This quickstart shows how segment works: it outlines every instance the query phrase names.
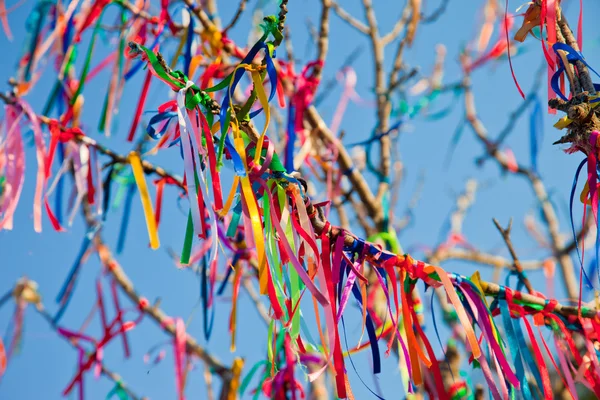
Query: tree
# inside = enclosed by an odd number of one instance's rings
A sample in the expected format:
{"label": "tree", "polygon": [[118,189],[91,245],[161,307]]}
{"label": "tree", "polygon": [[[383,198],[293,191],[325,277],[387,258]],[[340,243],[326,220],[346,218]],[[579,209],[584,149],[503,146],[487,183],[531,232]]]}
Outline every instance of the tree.
{"label": "tree", "polygon": [[[0,244],[8,262],[1,273],[8,292],[0,300],[7,333],[0,343],[0,393],[8,397],[34,397],[66,382],[62,395],[108,392],[107,398],[169,397],[173,395],[172,379],[177,397],[233,399],[261,396],[277,399],[384,396],[403,394],[408,398],[483,398],[485,391],[496,397],[563,398],[600,396],[599,325],[595,294],[598,257],[593,245],[597,223],[598,115],[592,61],[582,57],[582,18],[595,12],[581,11],[576,35],[568,24],[564,3],[547,0],[532,2],[522,16],[509,13],[493,0],[469,10],[444,0],[435,5],[412,0],[403,5],[363,2],[353,6],[330,0],[303,2],[214,2],[99,2],[32,3],[26,20],[20,3],[0,11],[6,38],[17,24],[26,27],[25,49],[8,83],[0,143]],[[560,205],[569,195],[560,181],[587,165],[588,176],[579,208],[571,190],[569,213]],[[554,144],[571,144],[566,153],[585,153],[581,165],[542,141],[545,119],[566,133]],[[24,325],[54,333],[42,349]],[[498,221],[526,214],[518,230]],[[39,389],[21,383],[26,372],[42,382]],[[496,92],[476,105],[474,88]],[[443,207],[446,187],[461,191]],[[431,236],[450,209],[450,214],[437,239]],[[76,258],[62,283],[65,267],[66,258]],[[83,386],[94,373],[107,379]],[[519,86],[528,78],[533,83],[526,95]],[[583,223],[576,224],[573,210],[583,210]],[[476,37],[463,35],[474,19]],[[431,170],[427,176],[415,172],[421,165]],[[470,130],[475,141],[460,137]],[[26,214],[33,197],[33,216]],[[548,109],[542,105],[548,87]]]}

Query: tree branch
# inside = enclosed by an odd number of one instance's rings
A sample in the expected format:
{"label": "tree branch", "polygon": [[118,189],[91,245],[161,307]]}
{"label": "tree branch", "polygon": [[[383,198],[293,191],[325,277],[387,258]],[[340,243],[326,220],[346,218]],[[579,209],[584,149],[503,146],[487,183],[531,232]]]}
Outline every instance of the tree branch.
{"label": "tree branch", "polygon": [[[550,239],[554,256],[560,265],[564,283],[569,297],[574,298],[578,298],[578,284],[574,273],[573,264],[571,258],[562,251],[564,244],[563,240],[560,234],[559,223],[553,206],[548,197],[544,184],[537,174],[532,170],[518,163],[515,173],[525,177],[529,182],[537,199],[540,203]],[[507,157],[499,151],[495,144],[488,138],[487,131],[483,124],[479,119],[475,107],[475,103],[467,67],[469,60],[467,54],[462,54],[461,58],[464,74],[463,83],[466,118],[477,137],[485,146],[486,150],[490,156],[494,158],[503,170],[507,171],[511,168]]]}
{"label": "tree branch", "polygon": [[234,16],[228,25],[224,28],[223,32],[228,32],[231,28],[235,26],[235,25],[238,21],[243,13],[246,7],[248,0],[240,0],[237,10]]}
{"label": "tree branch", "polygon": [[363,34],[368,35],[369,33],[369,28],[363,23],[358,20],[352,16],[346,11],[335,1],[331,0],[330,2],[331,6],[336,14],[343,20]]}
{"label": "tree branch", "polygon": [[510,221],[506,229],[502,228],[499,222],[494,217],[493,221],[496,227],[501,234],[505,242],[513,260],[514,261],[513,266],[529,293],[533,293],[535,292],[530,282],[523,273],[523,268],[514,249],[510,236],[512,225],[512,218]]}
{"label": "tree branch", "polygon": [[[326,57],[328,52],[329,36],[329,17],[330,9],[332,5],[330,0],[321,0],[322,5],[321,10],[320,28],[319,33],[317,45],[318,45],[318,49],[317,60],[324,65]],[[320,64],[316,64],[314,68],[314,75],[317,80],[320,80],[323,68]]]}
{"label": "tree branch", "polygon": [[[101,373],[114,383],[119,385],[127,394],[131,400],[147,400],[147,398],[139,396],[125,383],[119,375],[111,370],[106,366],[104,361],[99,362]],[[42,301],[40,296],[35,289],[38,285],[34,281],[28,280],[26,282],[31,283],[27,287],[35,292],[32,294],[36,297],[36,301],[33,302],[36,310],[44,319],[49,325],[53,331],[57,332],[57,326],[54,321],[54,319],[46,309]],[[68,339],[65,336],[59,335],[60,336],[75,349],[78,349],[75,338]],[[18,291],[17,286],[24,283],[21,281],[16,285],[14,290],[10,292],[12,297],[13,292]],[[25,300],[30,302],[30,300]]]}
{"label": "tree branch", "polygon": [[[134,304],[141,304],[142,297],[135,289],[132,283],[121,266],[115,258],[107,245],[103,241],[100,229],[94,237],[93,242],[101,262],[108,272]],[[201,359],[217,374],[223,378],[227,378],[231,376],[231,370],[223,365],[222,363],[212,356],[201,346],[197,342],[193,337],[187,334],[186,343],[186,351],[191,354],[195,355]],[[176,334],[174,325],[168,323],[172,318],[166,314],[159,308],[147,303],[141,310],[150,317],[167,333],[174,337]],[[91,213],[88,205],[84,203],[84,217],[89,228],[93,226],[97,223]]]}

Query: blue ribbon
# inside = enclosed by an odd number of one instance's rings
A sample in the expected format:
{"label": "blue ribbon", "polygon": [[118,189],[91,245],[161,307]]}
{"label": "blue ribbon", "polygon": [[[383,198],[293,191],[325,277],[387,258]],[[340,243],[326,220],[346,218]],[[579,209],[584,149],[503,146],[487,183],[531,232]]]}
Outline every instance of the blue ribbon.
{"label": "blue ribbon", "polygon": [[[551,79],[551,86],[554,91],[559,97],[565,101],[568,101],[568,98],[564,95],[560,89],[559,83],[559,79],[562,74],[565,70],[565,66],[562,59],[558,54],[559,49],[560,50],[564,51],[568,54],[566,55],[568,63],[574,63],[577,61],[583,62],[582,63],[599,77],[600,76],[585,60],[583,56],[580,52],[576,51],[568,45],[563,43],[556,43],[553,45],[553,49],[557,56],[560,65],[558,69],[554,74]],[[600,90],[600,85],[594,84],[594,88],[597,90]],[[589,101],[594,102],[600,101],[600,98]]]}
{"label": "blue ribbon", "polygon": [[90,228],[86,234],[74,263],[69,272],[65,281],[62,286],[55,301],[61,305],[53,320],[55,324],[61,319],[72,298],[79,274],[83,265],[82,260],[90,246],[92,240],[100,228],[100,223]]}
{"label": "blue ribbon", "polygon": [[437,326],[435,314],[433,303],[434,296],[432,291],[430,306],[435,333],[438,340],[438,342],[441,348],[444,355],[444,362],[445,362],[452,377],[452,380],[455,381],[455,378],[453,374],[452,369],[449,364],[448,359],[445,348],[442,342]]}
{"label": "blue ribbon", "polygon": [[118,239],[116,250],[117,254],[121,254],[124,248],[129,219],[131,208],[132,203],[136,190],[135,184],[128,184],[127,192],[125,202],[121,224]]}
{"label": "blue ribbon", "polygon": [[364,146],[366,146],[376,141],[378,141],[382,138],[388,135],[393,131],[399,129],[405,121],[405,118],[402,118],[396,122],[390,129],[383,133],[377,133],[373,132],[373,135],[368,139],[364,141],[352,143],[353,144],[348,144],[347,147]]}
{"label": "blue ribbon", "polygon": [[[370,392],[379,399],[381,400],[385,400],[384,398],[380,396],[370,388],[369,387],[364,381],[358,372],[352,358],[351,354],[348,351],[348,359],[349,359],[353,369],[361,382],[369,391]],[[344,337],[344,341],[346,348],[347,352],[349,349],[346,332],[344,318],[342,315],[341,320],[343,329]]]}
{"label": "blue ribbon", "polygon": [[[505,288],[500,286],[500,300],[497,301],[502,316],[503,322],[506,332],[507,340],[513,356],[513,360],[516,370],[516,374],[519,379],[521,392],[526,399],[532,398],[532,393],[528,383],[519,345],[508,306],[508,305],[505,299]],[[535,377],[539,379],[539,376]]]}
{"label": "blue ribbon", "polygon": [[[43,20],[47,12],[47,8],[55,5],[50,1],[44,1],[37,4],[35,8],[27,19],[26,25],[28,30],[33,31],[29,47],[28,54],[33,55],[38,43],[38,37],[44,24],[43,25]],[[32,55],[29,59],[25,67],[24,76],[24,81],[28,82],[31,77],[31,69],[34,58]]]}
{"label": "blue ribbon", "polygon": [[534,105],[530,118],[530,152],[532,168],[537,173],[537,159],[539,150],[539,146],[543,138],[543,117],[541,111],[541,104],[539,99],[536,94],[533,101]]}
{"label": "blue ribbon", "polygon": [[[61,174],[58,178],[56,189],[55,202],[55,216],[61,226],[62,224],[62,209],[63,187],[63,177]],[[64,161],[65,150],[64,149],[64,143],[60,142],[58,144],[58,156],[59,164],[62,165]]]}
{"label": "blue ribbon", "polygon": [[294,147],[296,139],[295,124],[295,106],[290,101],[290,105],[288,111],[287,137],[287,139],[285,150],[285,167],[288,173],[294,172],[294,166],[293,162],[294,154]]}
{"label": "blue ribbon", "polygon": [[203,258],[201,272],[201,299],[203,307],[204,336],[207,341],[210,339],[214,321],[215,313],[213,304],[212,312],[210,316],[210,321],[209,323],[208,302],[208,276],[207,271],[208,265],[207,258],[205,255]]}
{"label": "blue ribbon", "polygon": [[[578,180],[580,172],[583,167],[587,162],[587,158],[582,160],[577,169],[574,178],[571,190],[570,197],[570,202],[569,207],[571,228],[576,247],[578,258],[583,274],[587,281],[587,285],[590,287],[594,287],[590,280],[584,268],[581,254],[579,248],[577,236],[575,229],[573,215],[573,203]],[[598,253],[598,243],[596,243],[596,250]]]}
{"label": "blue ribbon", "polygon": [[[177,117],[177,112],[162,112],[164,113],[159,113],[151,117],[146,129],[146,133],[154,140],[158,140],[164,135],[168,128],[171,122],[171,118]],[[153,126],[154,125],[167,119],[170,121],[157,133]]]}
{"label": "blue ribbon", "polygon": [[[377,337],[374,325],[371,318],[368,310],[366,310],[366,328],[368,335],[371,349],[372,353],[373,367],[373,373],[378,375],[381,371],[381,362],[380,351],[378,345]],[[355,281],[352,288],[352,292],[357,302],[362,310],[362,299],[360,290],[356,281]]]}
{"label": "blue ribbon", "polygon": [[73,13],[69,19],[65,29],[65,32],[63,36],[62,47],[65,52],[72,40],[72,33],[74,26],[74,19],[75,13]]}
{"label": "blue ribbon", "polygon": [[184,56],[184,75],[189,76],[191,60],[192,58],[192,51],[191,49],[194,36],[194,21],[192,13],[188,6],[187,10],[189,14],[189,19],[188,30],[186,40],[186,50]]}
{"label": "blue ribbon", "polygon": [[[598,274],[598,260],[597,255],[593,260],[592,259],[588,265],[587,275],[592,276],[595,274],[598,276],[600,281],[600,277]],[[597,287],[596,285],[592,285],[592,287],[585,286],[585,290],[586,292],[590,292]]]}
{"label": "blue ribbon", "polygon": [[[142,60],[138,60],[134,66],[130,68],[124,76],[125,81],[127,81],[135,75],[135,74],[147,63]],[[159,42],[160,39],[164,30],[162,30],[155,38],[153,42],[149,48],[154,49]]]}
{"label": "blue ribbon", "polygon": [[457,126],[452,137],[448,150],[444,164],[447,168],[448,167],[452,158],[453,153],[457,146],[463,133],[466,122],[466,117],[463,117]]}
{"label": "blue ribbon", "polygon": [[[229,105],[230,101],[230,91],[228,87],[223,98],[219,117],[221,122],[221,135],[225,135],[225,145],[229,152],[231,158],[234,164],[234,169],[237,175],[242,177],[247,175],[241,158],[235,149],[230,139],[227,135],[227,131],[229,126],[230,116],[230,109]],[[265,58],[267,71],[271,85],[271,89],[269,101],[272,99],[276,91],[277,77],[277,73],[273,62],[270,56],[268,46],[265,42],[261,40],[255,44],[241,62],[241,64],[250,64],[260,49],[266,49],[266,56]],[[231,83],[232,94],[246,71],[242,69],[238,69],[226,79],[226,81],[233,80]],[[250,118],[252,118],[259,114],[262,110],[262,108],[249,114]],[[205,91],[212,91],[210,88]]]}
{"label": "blue ribbon", "polygon": [[[220,296],[224,293],[226,287],[230,277],[234,270],[234,268],[228,267],[225,276],[216,293]],[[239,259],[239,255],[235,254],[232,260],[231,265],[235,267],[235,266]]]}
{"label": "blue ribbon", "polygon": [[114,172],[114,165],[111,165],[109,170],[103,183],[103,202],[102,207],[103,211],[102,218],[104,222],[107,217],[108,210],[110,202],[111,190],[112,177]]}

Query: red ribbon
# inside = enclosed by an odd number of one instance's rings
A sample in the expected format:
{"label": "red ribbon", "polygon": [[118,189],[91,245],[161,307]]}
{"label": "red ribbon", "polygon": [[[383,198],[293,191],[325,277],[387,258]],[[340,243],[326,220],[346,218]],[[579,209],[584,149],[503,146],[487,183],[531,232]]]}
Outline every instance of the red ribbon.
{"label": "red ribbon", "polygon": [[132,124],[127,139],[128,142],[132,142],[138,125],[141,118],[141,114],[142,114],[150,84],[151,80],[152,74],[150,70],[148,70],[145,77],[139,101],[136,110]]}
{"label": "red ribbon", "polygon": [[309,62],[304,68],[296,84],[297,89],[294,94],[292,101],[295,107],[295,129],[296,133],[304,131],[303,124],[303,117],[306,110],[311,104],[317,89],[320,82],[320,79],[314,76],[308,76],[308,71],[312,68],[317,67],[322,68],[324,64],[321,60]]}
{"label": "red ribbon", "polygon": [[134,328],[140,322],[144,315],[142,311],[144,307],[145,303],[140,302],[138,309],[139,313],[137,318],[133,321],[129,321],[119,324],[119,318],[115,318],[110,324],[106,326],[103,337],[98,341],[90,336],[77,332],[73,332],[63,328],[57,328],[58,333],[67,339],[77,339],[88,342],[94,345],[94,352],[84,361],[85,350],[79,343],[75,344],[79,351],[79,369],[77,373],[63,391],[64,396],[68,395],[76,385],[79,385],[80,398],[83,398],[83,377],[85,372],[91,369],[94,364],[101,369],[101,364],[103,352],[103,348],[116,336]]}
{"label": "red ribbon", "polygon": [[[64,143],[71,141],[77,137],[84,136],[83,132],[78,128],[69,128],[61,129],[57,120],[52,120],[48,123],[51,135],[51,139],[48,154],[46,155],[44,176],[45,176],[44,186],[46,186],[51,174],[51,170],[54,159],[56,148],[59,142]],[[47,195],[45,193],[44,198],[44,205],[49,218],[54,229],[59,232],[66,231],[61,226],[58,220],[50,208]],[[88,200],[92,205],[94,202],[94,192],[92,175],[91,160],[90,158],[88,166],[88,174],[87,178],[88,184]]]}
{"label": "red ribbon", "polygon": [[157,194],[155,204],[155,218],[157,229],[160,222],[162,207],[163,192],[165,183],[166,184],[179,186],[177,181],[170,177],[163,177],[152,182],[156,185]]}

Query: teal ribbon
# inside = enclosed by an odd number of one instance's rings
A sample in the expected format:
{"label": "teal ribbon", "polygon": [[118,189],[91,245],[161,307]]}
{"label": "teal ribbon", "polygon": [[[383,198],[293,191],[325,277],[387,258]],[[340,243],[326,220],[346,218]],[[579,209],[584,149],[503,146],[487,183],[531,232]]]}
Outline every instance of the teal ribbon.
{"label": "teal ribbon", "polygon": [[[507,339],[510,350],[513,356],[513,360],[516,370],[516,374],[519,379],[520,385],[520,389],[525,399],[529,399],[533,398],[531,390],[527,381],[524,363],[523,362],[521,348],[518,341],[513,324],[513,320],[510,315],[509,307],[505,299],[505,288],[500,286],[500,299],[498,303],[506,332]],[[519,320],[515,322],[519,325]]]}
{"label": "teal ribbon", "polygon": [[115,385],[112,390],[108,393],[105,399],[106,400],[108,400],[112,398],[116,395],[117,396],[119,400],[129,400],[129,396],[125,390],[123,389],[121,381],[117,381]]}

